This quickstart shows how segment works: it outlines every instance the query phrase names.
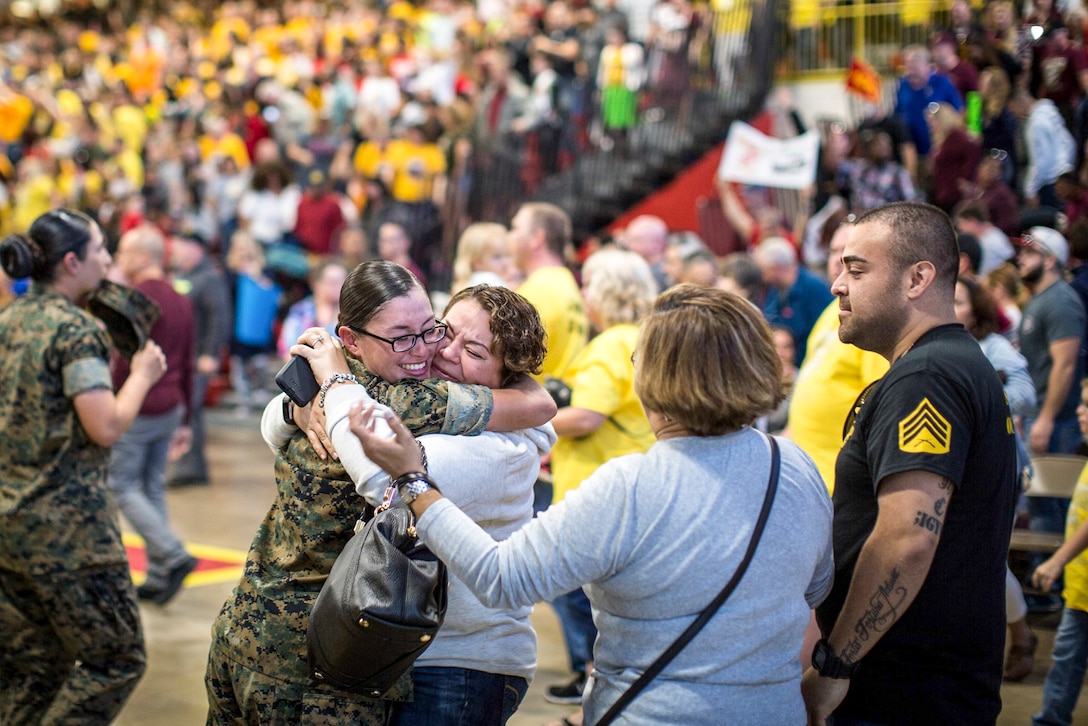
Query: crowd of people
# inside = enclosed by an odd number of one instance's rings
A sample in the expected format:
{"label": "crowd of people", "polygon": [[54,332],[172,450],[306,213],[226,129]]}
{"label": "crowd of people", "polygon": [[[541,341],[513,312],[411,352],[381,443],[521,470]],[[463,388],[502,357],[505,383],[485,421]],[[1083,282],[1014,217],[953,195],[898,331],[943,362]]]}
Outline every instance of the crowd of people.
{"label": "crowd of people", "polygon": [[[992,0],[978,19],[962,0],[929,47],[906,47],[894,107],[868,110],[856,128],[825,127],[815,184],[789,220],[767,191],[719,182],[722,211],[744,249],[720,260],[698,237],[645,214],[593,241],[573,239],[569,214],[552,204],[523,202],[496,221],[465,223],[447,260],[441,243],[448,171],[509,132],[522,135],[545,171],[555,171],[589,134],[599,88],[605,147],[623,149],[641,84],[675,91],[699,37],[700,15],[681,0],[637,8],[520,5],[506,10],[435,0],[377,8],[294,2],[272,11],[243,1],[126,18],[119,13],[0,28],[7,58],[0,90],[0,258],[8,278],[29,281],[0,313],[11,351],[0,366],[0,501],[0,630],[18,645],[0,655],[0,721],[112,718],[146,667],[137,602],[169,603],[197,563],[168,523],[166,482],[209,485],[202,411],[229,385],[240,416],[260,408],[262,434],[276,455],[276,499],[253,539],[245,572],[215,622],[206,678],[211,722],[507,722],[536,669],[529,607],[549,601],[560,617],[572,679],[548,688],[550,701],[585,706],[564,721],[595,723],[704,608],[760,535],[751,571],[698,640],[627,709],[631,721],[716,724],[727,707],[739,722],[885,723],[994,723],[1001,683],[1031,674],[1038,640],[1025,621],[1029,609],[1064,607],[1038,725],[1069,722],[1087,660],[1080,533],[1088,473],[1067,519],[1068,500],[1029,498],[1023,518],[1036,530],[1068,533],[1070,544],[1028,576],[1047,590],[1028,601],[1006,557],[1022,478],[1034,455],[1077,452],[1088,434],[1081,396],[1088,336],[1088,67],[1083,13],[1038,1],[1020,18],[1007,0]],[[381,696],[343,693],[313,680],[305,656],[308,611],[364,504],[377,505],[392,477],[419,519],[419,535],[450,567],[449,616],[435,643],[395,687]],[[110,283],[158,307],[122,331],[81,309]],[[292,355],[309,359],[321,402],[303,407],[272,391],[271,373]],[[112,500],[148,544],[148,580],[133,589]],[[395,438],[374,435],[375,401],[389,409]],[[754,527],[770,473],[771,513],[765,529]],[[1048,592],[1066,565],[1065,598]]]}

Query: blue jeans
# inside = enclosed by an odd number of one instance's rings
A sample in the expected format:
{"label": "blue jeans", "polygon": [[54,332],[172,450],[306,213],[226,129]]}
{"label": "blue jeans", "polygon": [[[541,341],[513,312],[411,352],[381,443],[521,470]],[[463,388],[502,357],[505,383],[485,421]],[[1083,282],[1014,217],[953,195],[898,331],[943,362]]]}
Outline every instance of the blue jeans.
{"label": "blue jeans", "polygon": [[1088,662],[1088,613],[1066,607],[1055,635],[1051,666],[1044,684],[1042,710],[1033,717],[1033,726],[1066,726],[1072,723],[1073,712],[1082,686]]}
{"label": "blue jeans", "polygon": [[188,560],[189,555],[169,524],[165,499],[167,458],[170,440],[182,419],[183,409],[179,407],[167,413],[151,416],[138,416],[130,427],[111,449],[108,476],[108,481],[123,515],[145,541],[147,556],[147,586],[154,588],[164,586],[170,569]]}
{"label": "blue jeans", "polygon": [[390,726],[503,726],[518,708],[528,689],[528,682],[525,678],[452,667],[418,667],[411,671],[414,694],[413,702],[393,704]]}
{"label": "blue jeans", "polygon": [[568,652],[571,670],[576,673],[586,673],[587,662],[592,662],[594,642],[597,636],[597,630],[593,622],[590,603],[583,590],[580,588],[562,595],[550,602],[559,619]]}

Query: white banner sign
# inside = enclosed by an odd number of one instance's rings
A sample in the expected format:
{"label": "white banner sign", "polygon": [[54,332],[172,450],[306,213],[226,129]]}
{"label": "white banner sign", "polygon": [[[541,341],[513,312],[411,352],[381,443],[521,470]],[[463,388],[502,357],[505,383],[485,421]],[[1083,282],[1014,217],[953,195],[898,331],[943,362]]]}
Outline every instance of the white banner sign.
{"label": "white banner sign", "polygon": [[796,137],[781,139],[767,136],[751,126],[742,122],[732,122],[717,173],[722,179],[746,184],[787,189],[802,189],[812,184],[815,180],[819,142],[817,131],[810,131]]}

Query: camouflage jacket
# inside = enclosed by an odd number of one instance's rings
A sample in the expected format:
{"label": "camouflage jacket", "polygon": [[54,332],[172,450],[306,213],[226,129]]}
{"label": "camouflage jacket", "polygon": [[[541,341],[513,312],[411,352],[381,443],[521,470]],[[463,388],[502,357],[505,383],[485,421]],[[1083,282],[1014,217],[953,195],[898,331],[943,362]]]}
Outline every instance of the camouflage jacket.
{"label": "camouflage jacket", "polygon": [[[298,431],[277,454],[275,468],[277,495],[250,548],[242,579],[226,602],[213,628],[213,638],[236,662],[271,677],[293,683],[311,683],[307,662],[306,632],[311,608],[337,556],[350,538],[366,503],[341,465],[332,459],[319,460],[303,431]],[[349,358],[352,371],[373,397],[397,411],[414,434],[434,433],[477,434],[484,430],[493,403],[490,390],[481,386],[461,386],[456,397],[449,396],[449,382],[408,380],[390,385]],[[410,694],[410,679],[406,676],[384,697],[398,700]],[[463,410],[447,411],[447,401],[466,401]]]}
{"label": "camouflage jacket", "polygon": [[34,576],[91,566],[125,564],[126,556],[122,545],[116,507],[107,484],[108,449],[95,445],[81,425],[72,402],[77,394],[96,389],[113,390],[108,366],[109,341],[96,319],[63,296],[35,285],[30,292],[0,312],[0,338],[6,342],[6,351],[0,359],[0,568]]}

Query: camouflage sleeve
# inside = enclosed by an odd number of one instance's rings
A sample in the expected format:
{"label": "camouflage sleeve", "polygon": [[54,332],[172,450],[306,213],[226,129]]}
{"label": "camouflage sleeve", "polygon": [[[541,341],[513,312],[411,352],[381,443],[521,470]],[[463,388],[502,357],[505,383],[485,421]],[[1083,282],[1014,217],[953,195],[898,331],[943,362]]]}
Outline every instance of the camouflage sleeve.
{"label": "camouflage sleeve", "polygon": [[103,330],[95,323],[87,319],[86,324],[66,323],[61,326],[54,341],[54,349],[58,356],[62,375],[64,396],[71,398],[86,391],[98,389],[112,390],[113,387],[109,369],[109,343]]}
{"label": "camouflage sleeve", "polygon": [[410,431],[415,435],[434,433],[461,435],[475,435],[484,431],[489,420],[493,406],[492,392],[485,386],[459,384],[437,379],[418,380],[408,378],[395,383],[389,383],[370,372],[358,361],[349,357],[349,367],[373,399],[387,406],[397,413]]}

